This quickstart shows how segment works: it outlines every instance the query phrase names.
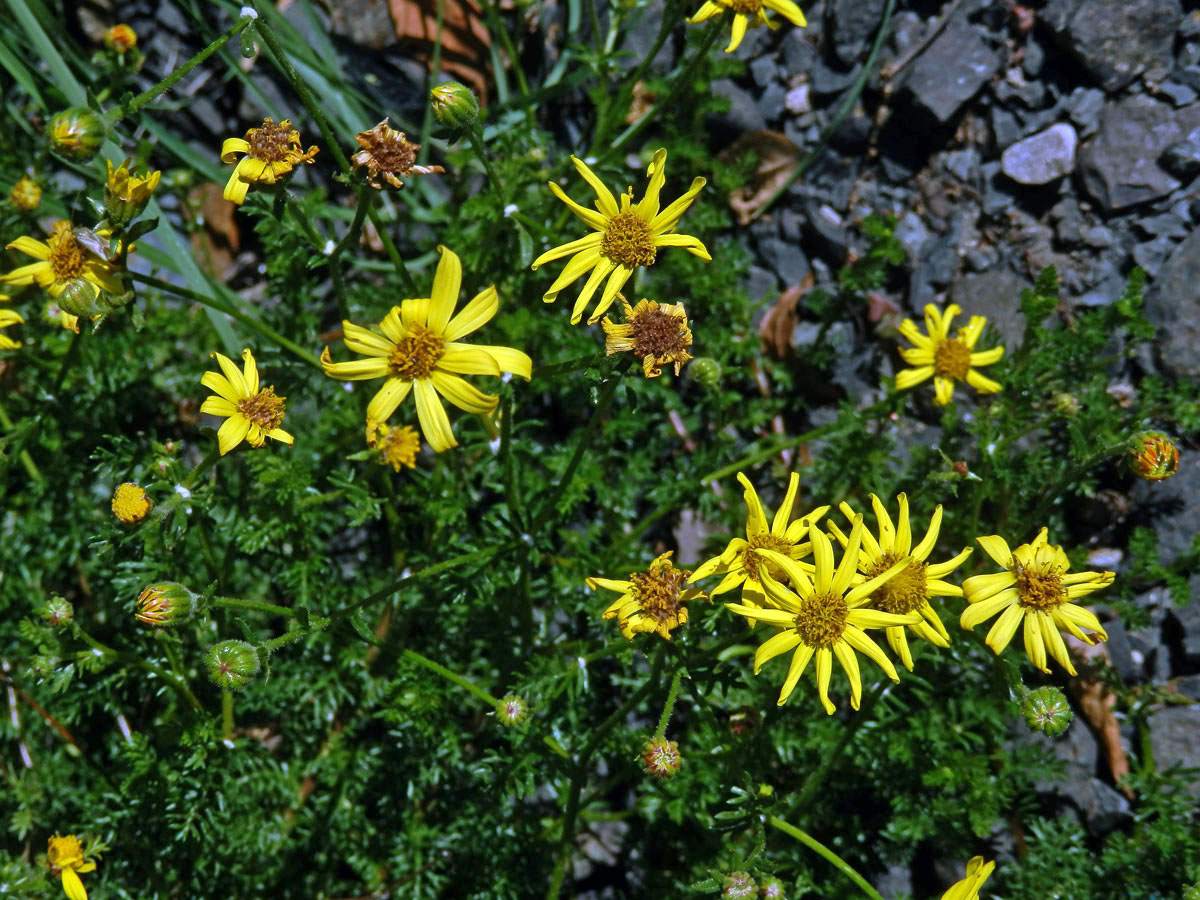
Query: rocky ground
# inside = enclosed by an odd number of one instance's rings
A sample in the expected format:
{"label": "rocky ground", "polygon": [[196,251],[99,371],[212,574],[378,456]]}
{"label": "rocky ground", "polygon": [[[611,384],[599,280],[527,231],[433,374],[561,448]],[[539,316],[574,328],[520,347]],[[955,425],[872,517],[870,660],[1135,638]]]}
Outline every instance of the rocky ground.
{"label": "rocky ground", "polygon": [[[1163,329],[1156,353],[1137,360],[1143,370],[1200,381],[1200,83],[1200,0],[1050,0],[1025,6],[991,0],[900,0],[868,86],[817,164],[770,211],[747,225],[754,264],[749,293],[766,309],[784,290],[812,280],[828,287],[861,240],[856,225],[871,211],[894,214],[909,259],[907,292],[894,300],[908,314],[931,301],[955,302],[990,319],[1010,348],[1019,343],[1024,324],[1018,310],[1018,294],[1048,264],[1058,268],[1067,305],[1110,304],[1133,266],[1149,273],[1148,314]],[[801,155],[814,147],[861,71],[888,0],[823,0],[805,5],[808,29],[751,30],[735,55],[747,62],[744,76],[715,82],[712,91],[730,100],[730,112],[712,123],[715,151],[750,133],[769,131],[785,136]],[[1151,625],[1127,632],[1113,616],[1106,621],[1110,658],[1128,684],[1165,686],[1185,702],[1164,705],[1151,716],[1154,762],[1200,767],[1200,701],[1200,673],[1200,604],[1179,607],[1160,588],[1139,596]],[[383,2],[338,3],[330,27],[375,77],[373,89],[394,93],[398,113],[415,113],[422,68],[396,39]],[[1068,763],[1069,783],[1049,786],[1097,835],[1130,821],[1130,804],[1114,786],[1101,738],[1078,726],[1053,748]],[[1200,456],[1186,448],[1178,475],[1158,485],[1141,484],[1117,505],[1129,517],[1148,507],[1167,564],[1200,532]],[[188,19],[168,3],[118,4],[129,20],[153,15],[159,29],[146,43],[150,75],[189,32]],[[248,118],[221,92],[199,87],[187,114],[201,134],[231,134]],[[875,372],[859,371],[852,351],[834,379],[852,397],[876,390]],[[628,41],[627,49],[644,53],[656,29],[648,26]],[[800,321],[790,339],[796,350],[811,340],[816,328]],[[683,46],[669,41],[656,63],[665,72]],[[562,12],[548,3],[537,15],[547,22]]]}

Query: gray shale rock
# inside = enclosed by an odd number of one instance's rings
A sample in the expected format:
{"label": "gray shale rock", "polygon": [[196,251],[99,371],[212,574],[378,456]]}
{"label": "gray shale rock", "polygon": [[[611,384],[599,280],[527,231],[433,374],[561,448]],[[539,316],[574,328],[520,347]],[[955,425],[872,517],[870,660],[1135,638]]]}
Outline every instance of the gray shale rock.
{"label": "gray shale rock", "polygon": [[1050,27],[1061,46],[1078,59],[1098,83],[1109,93],[1116,93],[1144,72],[1160,79],[1171,71],[1175,32],[1182,20],[1181,0],[1050,0],[1039,18]]}
{"label": "gray shale rock", "polygon": [[1145,308],[1147,318],[1160,328],[1160,348],[1163,368],[1175,377],[1200,381],[1200,293],[1196,290],[1200,282],[1200,230],[1196,230],[1178,246],[1160,269],[1155,282],[1147,292]]}
{"label": "gray shale rock", "polygon": [[1200,103],[1178,109],[1141,97],[1133,97],[1120,103],[1110,104],[1102,114],[1099,132],[1082,147],[1079,159],[1085,190],[1109,213],[1167,196],[1182,184],[1161,166],[1161,158],[1168,147],[1188,138],[1189,133],[1200,126]]}
{"label": "gray shale rock", "polygon": [[1060,123],[1008,147],[1003,153],[1001,161],[1004,173],[1019,183],[1027,185],[1044,185],[1070,173],[1074,169],[1077,135],[1072,125]]}
{"label": "gray shale rock", "polygon": [[[1020,293],[1022,289],[1030,287],[1030,283],[1006,267],[985,272],[967,274],[954,282],[950,289],[949,299],[963,308],[964,316],[958,324],[965,325],[971,315],[983,315],[987,317],[989,328],[994,328],[999,335],[1007,353],[1011,353],[1020,345],[1025,329],[1025,320],[1020,311]],[[988,344],[980,343],[979,347],[985,350]]]}
{"label": "gray shale rock", "polygon": [[867,42],[877,31],[887,0],[833,0],[829,7],[830,22],[828,35],[832,38],[834,53],[842,63],[849,65],[855,62],[864,49]]}
{"label": "gray shale rock", "polygon": [[[1157,770],[1162,771],[1175,764],[1188,768],[1200,768],[1200,743],[1195,738],[1200,732],[1200,705],[1190,706],[1171,706],[1156,711],[1149,716],[1150,741]],[[1188,792],[1200,799],[1200,778],[1193,777],[1188,786]]]}
{"label": "gray shale rock", "polygon": [[942,32],[911,66],[902,90],[910,102],[933,118],[939,125],[946,125],[988,83],[1000,68],[1001,57],[982,31],[971,25],[963,17],[955,16]]}

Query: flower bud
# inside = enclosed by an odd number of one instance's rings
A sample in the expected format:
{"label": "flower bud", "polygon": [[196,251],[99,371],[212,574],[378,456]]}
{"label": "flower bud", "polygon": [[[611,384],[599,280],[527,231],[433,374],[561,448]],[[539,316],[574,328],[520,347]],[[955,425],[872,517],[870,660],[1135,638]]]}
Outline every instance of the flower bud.
{"label": "flower bud", "polygon": [[1066,697],[1058,688],[1046,686],[1030,692],[1021,700],[1021,712],[1030,730],[1039,731],[1052,737],[1060,735],[1070,725],[1073,715]]}
{"label": "flower bud", "polygon": [[750,873],[742,871],[729,873],[725,878],[722,887],[721,896],[725,898],[754,898],[758,892],[758,886]]}
{"label": "flower bud", "polygon": [[174,582],[164,582],[150,585],[144,589],[138,597],[136,619],[144,624],[158,627],[176,624],[189,618],[196,604],[197,595],[182,585]]}
{"label": "flower bud", "polygon": [[1053,395],[1052,401],[1053,407],[1056,413],[1066,418],[1073,418],[1079,413],[1081,406],[1079,399],[1073,394],[1066,392],[1059,392]]}
{"label": "flower bud", "polygon": [[10,201],[15,209],[21,212],[31,212],[37,209],[40,204],[42,193],[40,186],[26,174],[13,187],[10,194]]}
{"label": "flower bud", "polygon": [[502,698],[496,708],[496,714],[499,721],[506,726],[516,726],[521,724],[526,718],[528,711],[528,706],[525,700],[518,695],[510,694]]}
{"label": "flower bud", "polygon": [[458,134],[475,126],[479,117],[479,107],[477,99],[471,90],[459,82],[449,81],[431,90],[431,100],[433,116],[438,123]]}
{"label": "flower bud", "polygon": [[106,30],[104,37],[104,43],[107,48],[123,54],[137,45],[137,34],[128,24],[118,24]]}
{"label": "flower bud", "polygon": [[670,778],[680,771],[682,761],[677,742],[662,740],[652,740],[645,743],[642,750],[642,760],[645,771],[650,775],[663,779]]}
{"label": "flower bud", "polygon": [[113,513],[123,524],[130,525],[142,522],[153,506],[144,489],[134,483],[123,483],[117,487],[113,495],[111,505]]}
{"label": "flower bud", "polygon": [[68,314],[80,318],[91,318],[97,314],[97,302],[100,291],[92,283],[82,278],[75,278],[66,284],[56,299],[59,307]]}
{"label": "flower bud", "polygon": [[123,226],[128,224],[142,212],[160,181],[162,171],[155,171],[139,176],[131,176],[127,161],[114,171],[112,162],[107,160],[108,176],[105,192],[105,211],[108,222],[115,226]]}
{"label": "flower bud", "polygon": [[1179,454],[1176,445],[1168,435],[1157,431],[1148,431],[1135,435],[1130,444],[1130,465],[1135,474],[1146,480],[1161,481],[1175,474],[1179,464]]}
{"label": "flower bud", "polygon": [[722,373],[721,367],[717,360],[707,357],[693,359],[690,369],[691,377],[706,388],[714,388],[719,385]]}
{"label": "flower bud", "polygon": [[210,680],[219,687],[226,690],[240,690],[250,682],[259,670],[260,664],[258,654],[254,646],[244,641],[236,640],[226,640],[212,647],[207,653],[206,664]]}
{"label": "flower bud", "polygon": [[50,119],[47,129],[47,138],[52,151],[66,158],[77,161],[85,161],[91,158],[104,142],[107,134],[107,126],[101,115],[88,107],[71,107],[56,114]]}
{"label": "flower bud", "polygon": [[50,625],[57,628],[70,624],[73,618],[73,605],[62,596],[52,596],[43,606],[41,610],[41,617]]}
{"label": "flower bud", "polygon": [[759,886],[759,890],[760,896],[766,900],[786,900],[786,895],[784,886],[782,881],[774,877],[767,877],[762,880]]}

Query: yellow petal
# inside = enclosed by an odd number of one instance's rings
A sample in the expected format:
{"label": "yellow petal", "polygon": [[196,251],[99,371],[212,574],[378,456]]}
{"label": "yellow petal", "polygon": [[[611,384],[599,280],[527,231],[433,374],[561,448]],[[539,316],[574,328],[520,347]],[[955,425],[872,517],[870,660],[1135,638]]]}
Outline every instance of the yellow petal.
{"label": "yellow petal", "polygon": [[238,398],[245,398],[250,396],[243,374],[230,359],[222,354],[215,352],[211,354],[217,359],[219,365]]}
{"label": "yellow petal", "polygon": [[433,386],[427,379],[418,379],[413,385],[419,423],[426,440],[434,451],[439,453],[457,446],[448,418]]}
{"label": "yellow petal", "polygon": [[250,427],[250,422],[244,415],[239,414],[230,417],[221,425],[218,431],[219,454],[223,456],[236,447],[246,436]]}
{"label": "yellow petal", "polygon": [[571,160],[578,172],[591,187],[597,195],[596,206],[602,215],[608,218],[615,216],[619,211],[615,197],[603,182],[588,166],[582,159],[572,155]]}
{"label": "yellow petal", "polygon": [[493,411],[498,403],[498,396],[485,394],[460,377],[435,370],[430,376],[433,387],[457,407],[471,413],[485,413]]}
{"label": "yellow petal", "polygon": [[62,869],[61,876],[63,888],[69,900],[87,900],[87,893],[80,878],[73,868],[68,867]]}
{"label": "yellow petal", "polygon": [[381,423],[386,421],[413,389],[414,382],[396,377],[392,377],[385,382],[369,403],[367,411],[367,422]]}
{"label": "yellow petal", "polygon": [[461,287],[462,272],[461,261],[454,252],[439,244],[438,249],[441,256],[434,278],[426,326],[438,335],[443,334],[456,306]]}
{"label": "yellow petal", "polygon": [[442,334],[446,341],[456,341],[480,328],[494,317],[498,309],[498,295],[493,284],[478,294],[456,315],[448,323]]}
{"label": "yellow petal", "polygon": [[256,395],[259,391],[259,376],[256,364],[250,349],[246,348],[242,353],[244,366],[243,369],[243,376],[245,381],[248,396]]}
{"label": "yellow petal", "polygon": [[221,159],[223,163],[230,164],[234,163],[237,158],[236,154],[241,153],[246,153],[250,150],[249,145],[244,139],[238,138],[228,138],[222,143],[221,154]]}

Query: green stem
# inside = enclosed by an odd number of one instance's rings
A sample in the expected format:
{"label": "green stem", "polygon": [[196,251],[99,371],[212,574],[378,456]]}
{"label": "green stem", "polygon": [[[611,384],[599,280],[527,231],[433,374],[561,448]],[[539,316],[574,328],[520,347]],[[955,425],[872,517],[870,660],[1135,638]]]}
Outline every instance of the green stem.
{"label": "green stem", "polygon": [[98,641],[89,634],[76,621],[74,628],[76,635],[85,643],[94,650],[121,662],[134,665],[143,670],[152,673],[177,692],[195,710],[202,710],[202,705],[184,681],[156,665],[129,652],[116,650]]}
{"label": "green stem", "polygon": [[652,670],[645,684],[612,714],[594,731],[590,740],[576,759],[575,772],[572,776],[566,809],[564,815],[557,859],[546,896],[547,900],[558,900],[559,895],[574,842],[574,825],[578,814],[580,797],[587,764],[610,730],[627,716],[658,685],[664,659],[663,648],[659,648],[652,665]]}
{"label": "green stem", "polygon": [[409,296],[415,297],[419,296],[415,280],[411,276],[391,237],[387,232],[377,210],[372,207],[368,209],[368,215],[384,245],[385,251],[401,279],[403,288]]}
{"label": "green stem", "polygon": [[505,28],[495,8],[493,0],[483,0],[484,13],[489,28],[493,33],[497,34],[504,49],[509,58],[510,64],[517,79],[519,92],[524,96],[529,94],[530,90],[520,59],[507,28]]}
{"label": "green stem", "polygon": [[494,556],[515,548],[520,545],[518,541],[507,543],[460,555],[426,567],[399,579],[382,589],[373,593],[360,602],[330,614],[330,619],[337,619],[351,615],[360,609],[387,598],[409,583],[466,565],[487,560]]}
{"label": "green stem", "polygon": [[222,735],[224,740],[231,741],[233,734],[233,692],[227,689],[222,689]]}
{"label": "green stem", "polygon": [[619,152],[654,121],[662,110],[674,108],[676,100],[685,87],[691,86],[695,72],[722,33],[721,29],[714,22],[697,52],[687,64],[683,71],[672,79],[670,90],[665,98],[653,106],[635,122],[628,127],[614,140],[609,149],[613,153]]}
{"label": "green stem", "polygon": [[871,707],[885,688],[885,684],[881,680],[872,690],[861,704],[857,715],[853,716],[845,727],[837,745],[829,752],[824,754],[818,767],[808,775],[794,804],[795,809],[805,809],[816,793],[826,783],[826,777],[848,746],[861,724],[866,721],[865,710]]}
{"label": "green stem", "polygon": [[677,668],[674,673],[665,703],[653,739],[657,741],[663,741],[676,700],[683,672],[683,668]]}
{"label": "green stem", "polygon": [[83,331],[78,331],[73,336],[67,352],[62,361],[50,392],[52,396],[57,397],[68,373],[78,355],[83,337]]}
{"label": "green stem", "polygon": [[478,126],[474,125],[467,130],[467,136],[476,155],[482,163],[492,186],[498,196],[502,204],[507,205],[507,191],[493,169],[487,157],[486,150]]}
{"label": "green stem", "polygon": [[350,247],[360,240],[363,225],[370,207],[374,204],[376,192],[368,185],[363,184],[357,189],[357,203],[354,218],[348,231],[338,243],[330,255],[331,260],[338,258]]}
{"label": "green stem", "polygon": [[774,816],[767,818],[767,824],[789,835],[808,847],[831,863],[857,885],[861,888],[864,894],[874,900],[884,900],[881,896],[856,870],[830,849],[802,830]]}
{"label": "green stem", "polygon": [[206,455],[201,461],[185,478],[181,486],[186,490],[190,490],[191,486],[211,468],[216,463],[220,456],[219,447],[219,443],[212,446]]}
{"label": "green stem", "polygon": [[319,368],[321,362],[317,356],[270,328],[270,327],[222,301],[150,276],[130,272],[132,279],[146,285],[196,302],[229,316],[246,325],[264,337],[301,359]]}
{"label": "green stem", "polygon": [[612,403],[618,386],[628,368],[619,356],[610,369],[598,400],[587,423],[581,433],[572,457],[542,510],[541,520],[549,526],[555,521],[554,512],[569,486],[594,434]]}
{"label": "green stem", "polygon": [[247,600],[229,597],[216,597],[211,600],[211,607],[232,608],[259,611],[291,618],[296,617],[296,611],[292,609],[259,601]]}
{"label": "green stem", "polygon": [[147,91],[133,98],[109,115],[108,124],[110,128],[121,120],[135,113],[162,94],[168,91],[182,78],[220,49],[230,40],[250,25],[254,20],[249,17],[243,17],[222,35],[181,66]]}
{"label": "green stem", "polygon": [[[42,481],[42,476],[28,451],[21,449],[19,452],[18,457],[26,471],[33,480],[38,481]],[[0,424],[6,432],[10,432],[14,429],[14,424],[7,412],[2,400],[0,400]]]}
{"label": "green stem", "polygon": [[491,707],[496,707],[500,701],[467,679],[447,668],[417,652],[406,648],[401,655],[406,659],[435,673],[479,698]]}
{"label": "green stem", "polygon": [[255,22],[256,28],[273,56],[281,72],[295,91],[321,133],[327,148],[344,175],[349,177],[351,173],[350,163],[339,145],[337,136],[331,128],[319,104],[291,62],[276,36],[272,27],[261,13]]}

